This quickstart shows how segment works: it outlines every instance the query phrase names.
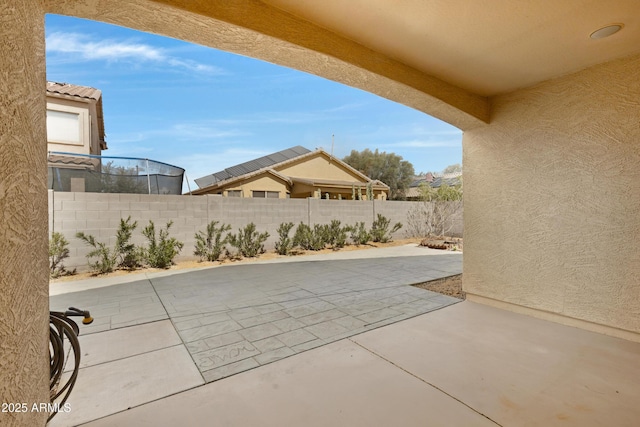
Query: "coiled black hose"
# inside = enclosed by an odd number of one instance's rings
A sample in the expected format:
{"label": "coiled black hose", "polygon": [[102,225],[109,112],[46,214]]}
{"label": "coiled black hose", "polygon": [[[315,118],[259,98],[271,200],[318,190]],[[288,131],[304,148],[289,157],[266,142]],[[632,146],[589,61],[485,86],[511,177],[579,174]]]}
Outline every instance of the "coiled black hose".
{"label": "coiled black hose", "polygon": [[[78,339],[79,331],[79,327],[69,316],[84,316],[83,324],[90,324],[93,320],[88,311],[84,311],[70,307],[68,311],[62,312],[50,311],[50,399],[53,409],[50,414],[47,421],[50,421],[57,413],[59,408],[63,407],[71,392],[77,379],[80,365],[80,345]],[[74,369],[66,380],[61,383],[66,363],[65,345],[70,345],[69,352],[73,351],[74,363]],[[67,342],[69,344],[65,344],[65,337]]]}

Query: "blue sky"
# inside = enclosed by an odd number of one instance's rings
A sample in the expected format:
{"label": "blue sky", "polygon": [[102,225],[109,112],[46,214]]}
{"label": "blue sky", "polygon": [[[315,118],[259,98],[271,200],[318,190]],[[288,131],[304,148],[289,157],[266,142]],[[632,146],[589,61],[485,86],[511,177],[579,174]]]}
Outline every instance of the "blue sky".
{"label": "blue sky", "polygon": [[111,25],[69,17],[48,15],[46,20],[47,54],[47,80],[89,86],[102,90],[108,149],[104,155],[148,158],[184,167],[192,187],[197,189],[194,179],[254,158],[297,145],[331,151],[331,136],[335,134],[334,155],[341,158],[349,154],[351,150],[376,149],[397,154],[412,163],[416,172],[440,171],[450,164],[461,163],[462,131],[425,114],[369,93],[302,72],[214,49]]}

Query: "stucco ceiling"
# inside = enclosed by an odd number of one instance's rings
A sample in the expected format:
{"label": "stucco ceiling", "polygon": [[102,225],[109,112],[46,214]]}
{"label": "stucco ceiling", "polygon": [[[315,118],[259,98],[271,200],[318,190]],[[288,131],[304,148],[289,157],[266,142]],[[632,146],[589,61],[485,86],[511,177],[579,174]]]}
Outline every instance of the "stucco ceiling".
{"label": "stucco ceiling", "polygon": [[[311,22],[424,73],[481,96],[489,96],[507,92],[589,67],[593,65],[640,52],[640,0],[529,0],[525,1],[503,0],[480,1],[458,0],[322,0],[262,0],[264,2],[307,21]],[[594,40],[588,36],[595,30],[610,23],[624,23],[623,30],[609,38]]]}

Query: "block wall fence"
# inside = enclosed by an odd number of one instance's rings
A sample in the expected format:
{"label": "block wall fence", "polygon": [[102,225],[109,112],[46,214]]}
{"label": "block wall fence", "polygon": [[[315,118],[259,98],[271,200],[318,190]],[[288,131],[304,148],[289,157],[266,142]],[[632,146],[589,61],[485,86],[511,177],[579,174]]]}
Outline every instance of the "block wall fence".
{"label": "block wall fence", "polygon": [[[141,232],[151,219],[157,228],[165,226],[168,221],[173,221],[169,236],[175,237],[185,245],[176,260],[181,261],[198,259],[193,254],[196,232],[205,230],[208,223],[214,220],[231,225],[231,232],[235,232],[249,223],[254,222],[258,231],[268,231],[270,236],[265,245],[266,250],[273,249],[278,238],[277,229],[282,222],[305,223],[309,225],[329,223],[333,219],[339,219],[344,225],[363,221],[369,228],[378,213],[390,219],[392,224],[400,221],[404,227],[392,236],[397,239],[407,237],[407,212],[418,202],[388,201],[364,201],[309,199],[275,199],[229,198],[216,195],[190,196],[86,193],[80,192],[56,192],[49,190],[48,196],[49,218],[49,233],[61,232],[69,242],[70,255],[63,264],[69,269],[76,268],[80,271],[88,270],[86,255],[91,249],[74,236],[80,231],[93,235],[98,241],[106,243],[112,248],[115,244],[115,235],[121,219],[129,216],[138,223],[132,241],[137,244],[146,243]],[[453,228],[453,235],[462,236],[462,214]]]}

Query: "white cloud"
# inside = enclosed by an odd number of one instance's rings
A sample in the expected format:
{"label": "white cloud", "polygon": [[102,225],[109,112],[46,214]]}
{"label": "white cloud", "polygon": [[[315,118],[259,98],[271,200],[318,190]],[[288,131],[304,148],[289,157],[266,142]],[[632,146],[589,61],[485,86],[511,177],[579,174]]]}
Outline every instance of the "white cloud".
{"label": "white cloud", "polygon": [[214,122],[188,122],[176,123],[164,128],[157,128],[128,133],[114,134],[110,134],[108,140],[117,143],[146,143],[152,141],[160,141],[164,140],[198,142],[213,142],[217,140],[235,138],[254,135],[253,133],[235,128],[227,128]]}
{"label": "white cloud", "polygon": [[171,55],[164,49],[145,44],[132,41],[121,41],[109,39],[95,41],[86,35],[74,33],[54,32],[46,37],[46,48],[48,52],[61,54],[74,55],[85,61],[93,61],[97,60],[114,61],[152,62],[178,68],[182,68],[191,71],[212,74],[224,74],[224,70],[218,67],[199,63],[188,59],[179,58]]}

